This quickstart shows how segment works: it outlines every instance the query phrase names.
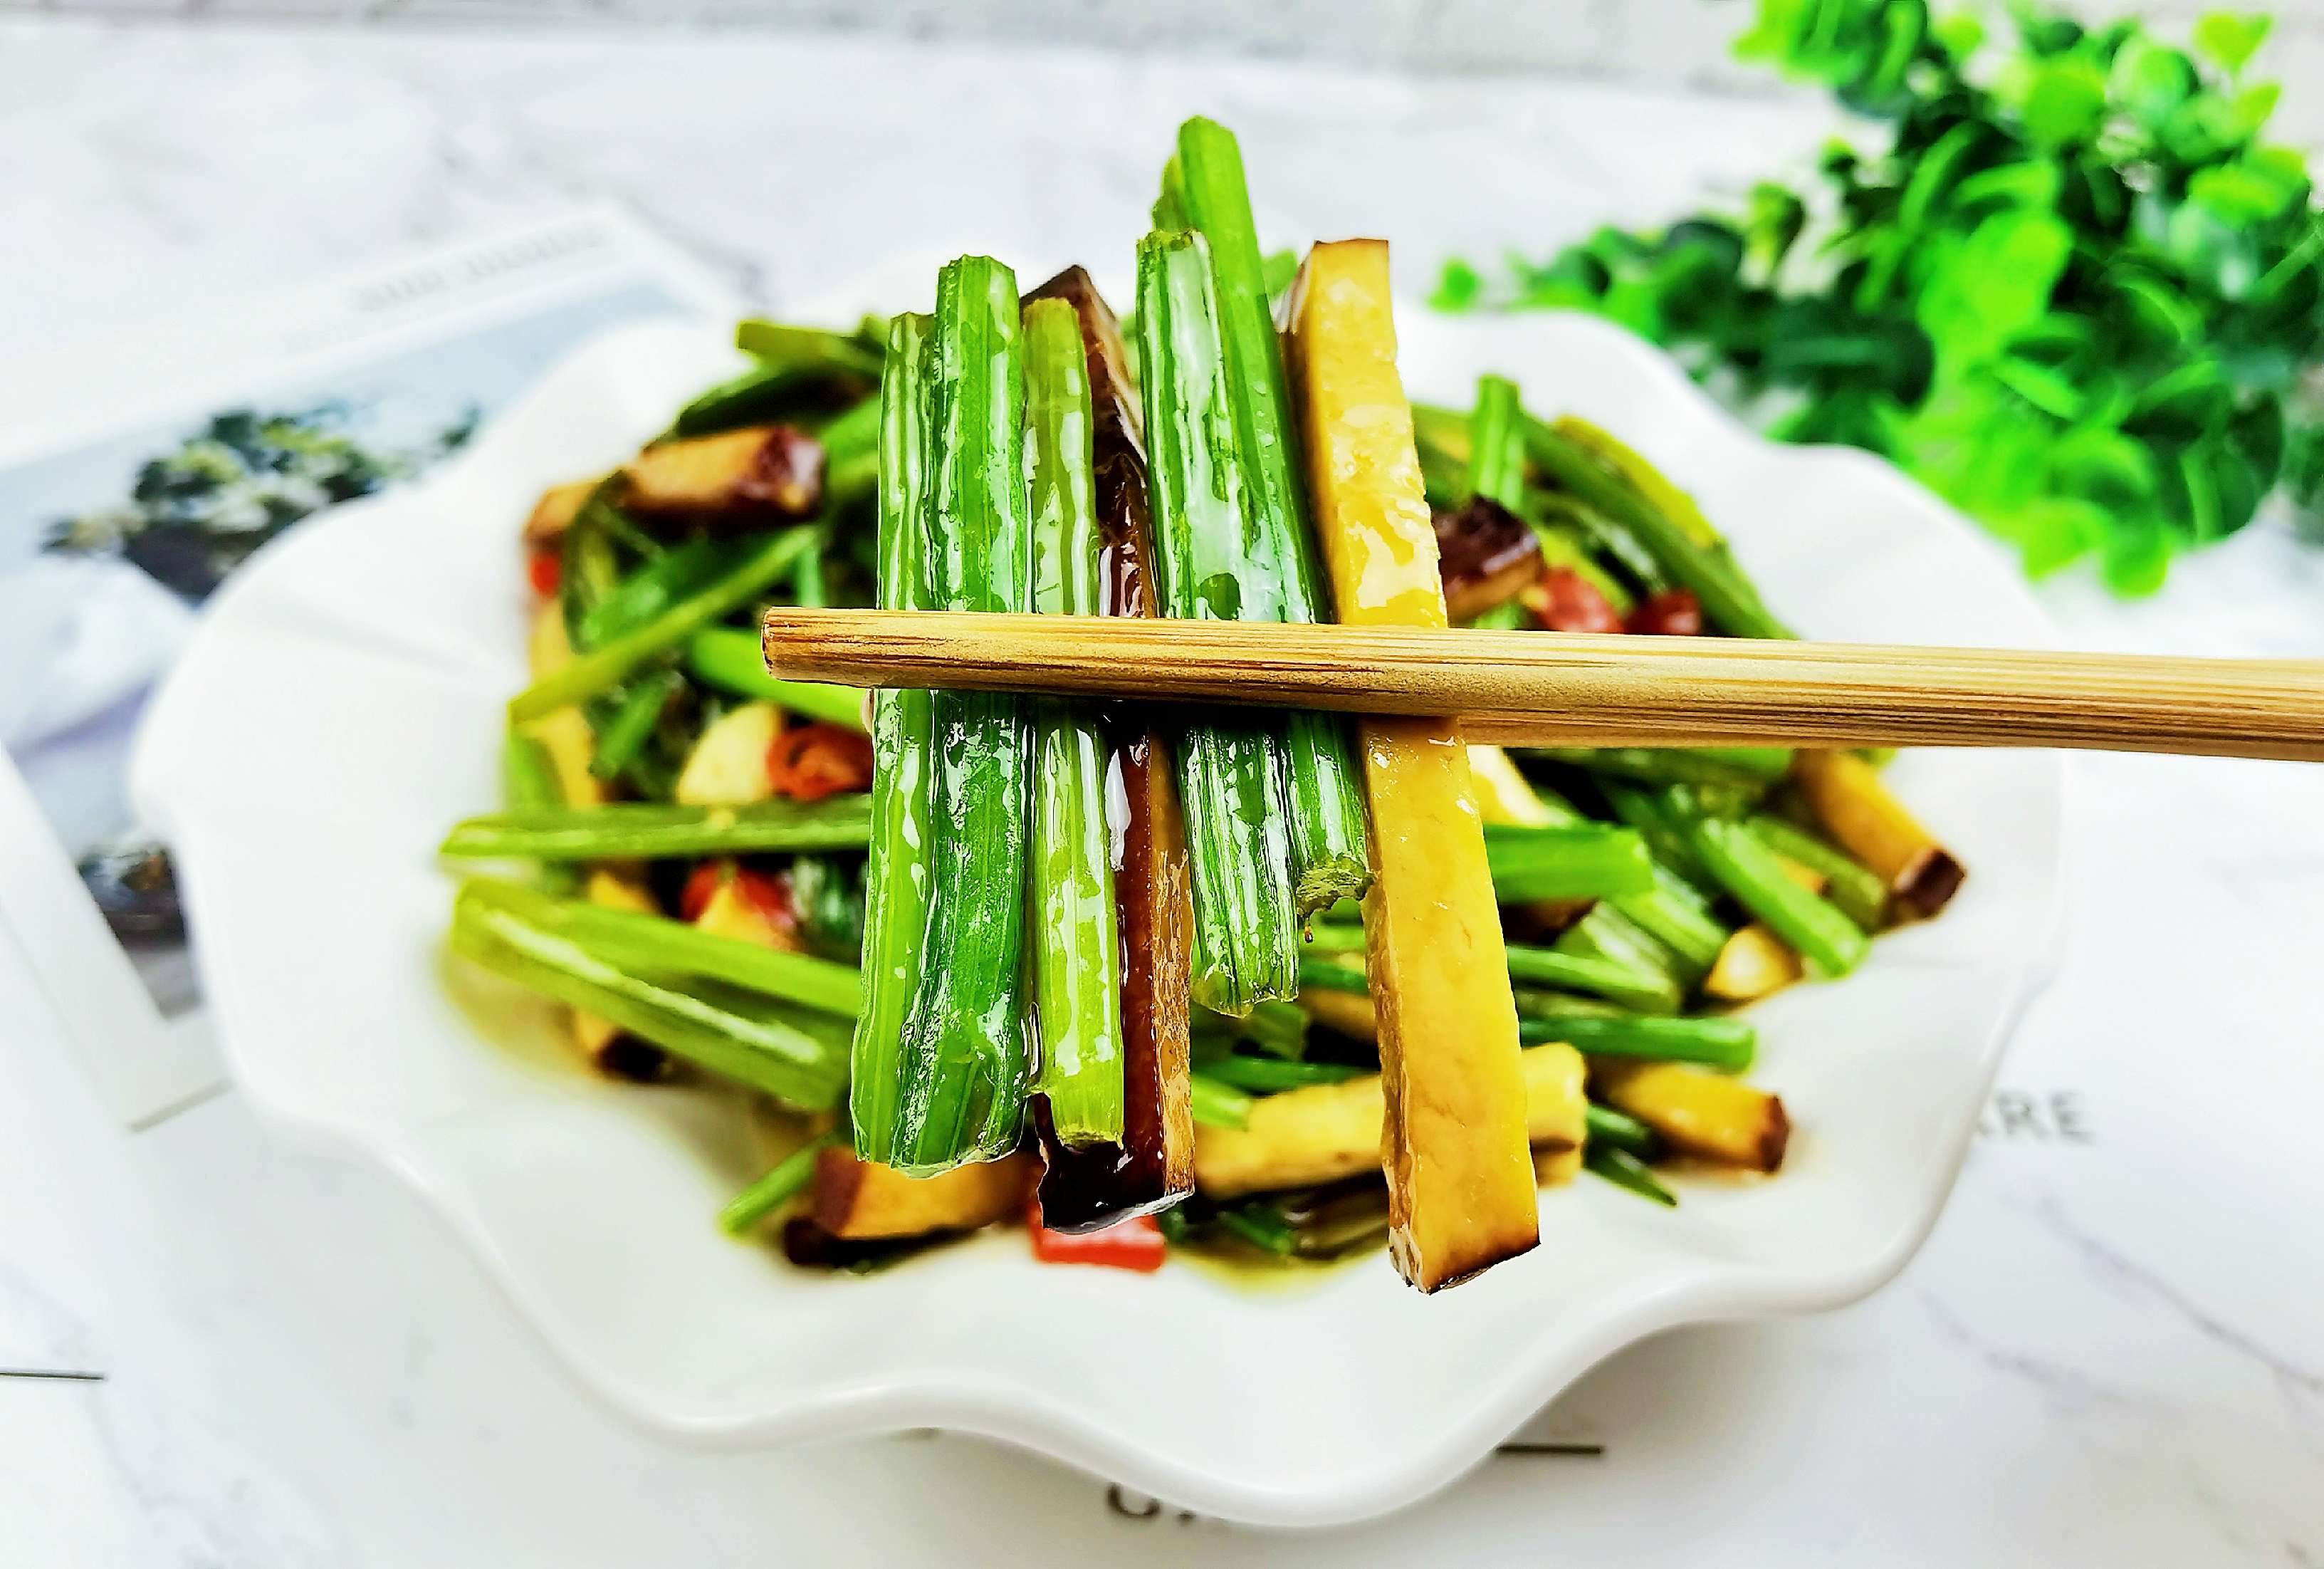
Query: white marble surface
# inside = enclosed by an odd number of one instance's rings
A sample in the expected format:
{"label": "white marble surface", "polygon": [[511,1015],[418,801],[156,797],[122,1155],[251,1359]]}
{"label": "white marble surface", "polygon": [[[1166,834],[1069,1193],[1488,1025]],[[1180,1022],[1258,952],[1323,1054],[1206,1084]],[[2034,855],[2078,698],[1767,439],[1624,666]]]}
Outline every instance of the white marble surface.
{"label": "white marble surface", "polygon": [[[14,8],[153,20],[232,18],[303,25],[355,24],[383,30],[482,24],[555,32],[616,29],[816,29],[872,36],[1085,44],[1136,54],[1159,51],[1221,56],[1244,55],[1466,74],[1556,71],[1634,85],[1766,96],[1784,90],[1763,65],[1734,60],[1729,47],[1757,10],[1755,0],[0,0],[0,13]],[[2295,82],[2324,55],[2324,0],[2273,0],[2276,30],[2257,69]],[[2096,22],[2135,9],[2165,38],[2181,42],[2209,0],[2047,0],[2051,7]],[[2324,125],[2324,101],[2293,97],[2278,124],[2278,134],[2310,141]],[[1994,14],[1996,0],[1962,0]]]}
{"label": "white marble surface", "polygon": [[[1388,1563],[1455,1551],[1466,1562],[1910,1564],[2324,1564],[2324,1059],[2312,1037],[2312,943],[2324,920],[2324,776],[2282,766],[2099,758],[2076,764],[2078,918],[2070,960],[2004,1069],[2007,1092],[1931,1246],[1894,1287],[1856,1309],[1808,1321],[1680,1332],[1616,1358],[1543,1416],[1536,1437],[1603,1444],[1601,1457],[1505,1456],[1420,1509],[1361,1530],[1285,1539],[1184,1520],[1047,1464],[966,1440],[900,1438],[743,1456],[671,1451],[626,1428],[579,1394],[422,1205],[383,1175],[286,1149],[229,1094],[142,1136],[106,1122],[11,952],[0,952],[0,1365],[100,1370],[102,1383],[0,1380],[0,1564],[457,1565],[1029,1561]],[[1280,68],[703,37],[572,39],[106,30],[0,23],[0,365],[26,348],[591,196],[619,200],[776,309],[904,245],[1080,250],[1127,245],[1171,124],[1199,107],[1242,130],[1271,233],[1387,232],[1411,279],[1445,250],[1544,246],[1601,216],[1642,219],[1812,146],[1826,126],[1801,105],[1685,100],[1587,86],[1400,80]],[[2077,642],[2324,655],[2318,559],[2258,531],[2190,568],[2169,598],[2126,611],[2073,584],[2049,596]]]}

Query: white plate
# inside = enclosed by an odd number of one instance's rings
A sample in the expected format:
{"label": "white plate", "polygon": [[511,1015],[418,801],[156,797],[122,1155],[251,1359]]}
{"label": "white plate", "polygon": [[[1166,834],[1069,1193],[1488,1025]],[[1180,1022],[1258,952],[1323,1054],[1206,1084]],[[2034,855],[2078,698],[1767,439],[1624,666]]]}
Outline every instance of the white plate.
{"label": "white plate", "polygon": [[[1755,1011],[1765,1040],[1757,1078],[1782,1092],[1799,1131],[1778,1181],[1691,1185],[1672,1214],[1591,1180],[1544,1195],[1541,1247],[1442,1297],[1421,1298],[1377,1258],[1283,1288],[1251,1290],[1184,1263],[1154,1276],[1034,1265],[1021,1233],[997,1232],[871,1278],[811,1276],[719,1234],[713,1212],[752,1172],[733,1106],[711,1096],[610,1085],[575,1069],[540,1028],[518,1049],[487,1039],[450,989],[440,942],[452,887],[431,851],[454,818],[493,807],[503,701],[523,680],[519,522],[544,485],[613,465],[734,359],[717,333],[669,324],[622,329],[578,353],[429,482],[334,512],[271,545],[224,589],[153,710],[133,771],[136,801],[174,847],[215,1013],[239,1084],[281,1127],[381,1159],[435,1201],[580,1377],[622,1411],[675,1435],[732,1445],[933,1425],[1011,1440],[1210,1514],[1277,1525],[1344,1522],[1400,1507],[1455,1478],[1595,1361],[1675,1324],[1833,1306],[1888,1279],[1925,1236],[1950,1187],[2007,1033],[2051,965],[2060,914],[2061,768],[2047,753],[1919,753],[1895,765],[1899,789],[1966,860],[1968,886],[1941,921],[1881,940],[1871,963],[1843,984],[1795,987]],[[1448,321],[1410,309],[1403,319],[1406,383],[1416,393],[1462,403],[1480,370],[1511,374],[1536,409],[1580,411],[1632,441],[1700,499],[1783,612],[1816,635],[1868,641],[2043,643],[2043,622],[2006,560],[1929,495],[1868,456],[1767,445],[1718,411],[1672,365],[1620,331],[1580,317]]]}

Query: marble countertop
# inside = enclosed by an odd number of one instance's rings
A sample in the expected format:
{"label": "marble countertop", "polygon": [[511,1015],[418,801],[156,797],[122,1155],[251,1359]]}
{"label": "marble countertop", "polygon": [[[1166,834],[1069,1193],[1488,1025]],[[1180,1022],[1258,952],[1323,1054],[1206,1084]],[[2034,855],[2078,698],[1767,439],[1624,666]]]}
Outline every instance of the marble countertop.
{"label": "marble countertop", "polygon": [[[1895,1284],[1856,1308],[1812,1319],[1679,1331],[1616,1357],[1540,1417],[1536,1451],[1501,1455],[1439,1499],[1375,1526],[1296,1538],[1236,1532],[980,1441],[919,1435],[740,1455],[673,1450],[624,1426],[579,1393],[430,1212],[385,1174],[285,1146],[229,1094],[141,1135],[108,1122],[0,933],[0,1366],[98,1371],[103,1381],[0,1379],[0,1562],[13,1565],[726,1564],[777,1559],[1021,1564],[1051,1540],[1120,1562],[1388,1563],[1456,1550],[1462,1561],[1833,1564],[2324,1564],[2323,1057],[2312,1042],[2312,935],[2324,930],[2324,777],[2292,767],[2093,757],[2073,764],[2076,926],[2065,970],[2027,1020],[1957,1195],[1928,1248]],[[1412,283],[1444,253],[1545,247],[1602,217],[1643,221],[1803,155],[1832,127],[1807,101],[1689,99],[1575,83],[1406,79],[1321,69],[701,33],[563,37],[76,26],[0,22],[0,356],[588,198],[615,200],[774,310],[896,253],[940,245],[1090,254],[1136,231],[1168,128],[1197,108],[1239,127],[1273,233],[1385,232]],[[2069,640],[2087,645],[2324,657],[2323,564],[2265,526],[2185,568],[2165,598],[2126,608],[2074,582],[2044,590]]]}

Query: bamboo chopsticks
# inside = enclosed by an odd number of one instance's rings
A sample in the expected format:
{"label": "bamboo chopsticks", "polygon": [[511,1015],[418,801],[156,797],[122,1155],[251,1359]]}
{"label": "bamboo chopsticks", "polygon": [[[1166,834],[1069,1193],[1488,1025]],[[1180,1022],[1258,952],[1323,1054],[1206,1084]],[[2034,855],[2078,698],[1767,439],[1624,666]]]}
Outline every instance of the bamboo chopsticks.
{"label": "bamboo chopsticks", "polygon": [[1758,640],[1131,619],[778,608],[766,613],[761,641],[776,677],[856,687],[922,687],[1110,696],[1145,701],[1225,703],[1461,717],[1468,739],[1525,745],[2037,746],[2324,761],[2324,661],[2268,661],[2016,651],[1847,645]]}

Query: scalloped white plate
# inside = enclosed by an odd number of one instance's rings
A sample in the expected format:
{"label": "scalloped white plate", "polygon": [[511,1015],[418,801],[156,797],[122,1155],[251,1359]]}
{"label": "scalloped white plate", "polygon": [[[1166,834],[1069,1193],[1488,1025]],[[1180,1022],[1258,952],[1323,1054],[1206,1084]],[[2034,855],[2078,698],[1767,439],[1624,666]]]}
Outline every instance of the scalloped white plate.
{"label": "scalloped white plate", "polygon": [[[618,1408],[672,1435],[733,1445],[934,1425],[1013,1441],[1215,1516],[1286,1526],[1344,1522],[1393,1509],[1451,1481],[1598,1359],[1672,1324],[1834,1306],[1884,1283],[1922,1242],[1948,1193],[2007,1034],[2050,968],[2061,926],[2061,767],[2048,753],[1916,753],[1895,764],[1897,786],[1968,863],[1968,886],[1941,921],[1889,937],[1845,984],[1798,986],[1756,1010],[1765,1045],[1757,1077],[1782,1092],[1800,1132],[1777,1181],[1691,1185],[1672,1214],[1592,1181],[1544,1195],[1541,1247],[1450,1293],[1425,1299],[1400,1285],[1383,1257],[1264,1291],[1179,1263],[1153,1277],[1035,1265],[1020,1234],[994,1233],[871,1278],[810,1276],[720,1235],[713,1213],[752,1172],[734,1105],[708,1095],[613,1086],[574,1069],[535,1016],[515,1048],[451,984],[440,946],[451,887],[431,850],[454,818],[493,807],[503,702],[521,683],[524,601],[515,529],[544,485],[618,463],[687,396],[734,367],[721,333],[663,324],[622,329],[576,354],[430,481],[325,516],[268,548],[223,590],[152,712],[134,767],[134,798],[173,845],[210,998],[238,1084],[283,1129],[383,1160],[435,1201],[582,1380]],[[1464,403],[1479,371],[1511,374],[1536,409],[1579,411],[1630,440],[1697,496],[1785,614],[1815,635],[1865,641],[2043,644],[2046,628],[2007,561],[1932,497],[1868,456],[1768,445],[1716,410],[1671,363],[1616,329],[1580,317],[1449,321],[1410,309],[1403,319],[1406,382],[1416,395]]]}

